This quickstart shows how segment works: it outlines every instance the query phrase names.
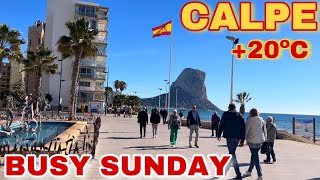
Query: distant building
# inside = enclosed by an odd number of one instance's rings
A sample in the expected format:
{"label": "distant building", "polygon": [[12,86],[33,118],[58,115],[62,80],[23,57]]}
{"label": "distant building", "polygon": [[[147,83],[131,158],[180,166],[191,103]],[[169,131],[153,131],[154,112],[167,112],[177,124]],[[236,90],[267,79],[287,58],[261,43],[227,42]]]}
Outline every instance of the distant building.
{"label": "distant building", "polygon": [[[108,32],[107,28],[108,20],[108,8],[99,6],[100,5],[96,3],[71,0],[65,0],[61,1],[53,0],[47,0],[47,9],[45,33],[45,46],[52,50],[54,55],[61,57],[57,49],[56,45],[59,38],[64,35],[69,36],[69,31],[65,25],[66,22],[72,20],[76,17],[85,17],[89,22],[91,27],[97,29],[99,33],[94,41],[98,47],[98,52],[96,58],[88,58],[81,61],[81,65],[79,77],[79,91],[77,105],[78,109],[83,105],[85,106],[87,111],[99,107],[100,109],[104,109],[105,101],[105,94],[104,83],[106,79],[106,58],[107,36]],[[63,102],[60,104],[64,107],[68,107],[70,98],[70,94],[72,79],[72,74],[74,58],[62,60],[62,63],[56,61],[55,63],[59,65],[58,72],[61,72],[61,79],[64,80],[61,84],[61,92],[60,89],[60,74],[48,76],[44,77],[42,88],[42,94],[50,93],[53,97],[52,106],[59,106],[59,100]],[[61,99],[59,99],[59,90]]]}
{"label": "distant building", "polygon": [[[45,25],[45,23],[38,20],[39,21],[36,21],[34,25],[29,27],[28,30],[28,51],[36,51],[38,47],[40,47],[44,45]],[[37,93],[37,89],[36,84],[37,84],[36,79],[38,79],[38,75],[37,72],[33,71],[26,71],[25,76],[25,87],[27,94],[32,94],[34,98],[35,97]]]}
{"label": "distant building", "polygon": [[[0,65],[0,95],[4,95],[5,92],[6,94],[9,90],[10,82],[10,71],[11,67],[10,63],[8,63],[2,62]],[[5,103],[3,98],[0,102],[0,108],[5,107]]]}

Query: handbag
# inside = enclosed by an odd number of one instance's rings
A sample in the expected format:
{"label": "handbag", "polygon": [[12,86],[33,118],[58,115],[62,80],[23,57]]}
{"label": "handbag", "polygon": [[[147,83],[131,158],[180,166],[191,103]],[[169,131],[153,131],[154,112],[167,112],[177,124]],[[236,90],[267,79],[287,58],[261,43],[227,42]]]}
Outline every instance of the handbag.
{"label": "handbag", "polygon": [[[267,154],[271,152],[271,150],[272,150],[270,145],[268,141],[264,141],[266,142],[263,142],[260,152],[262,154]],[[264,124],[262,128],[263,130],[264,132]],[[269,132],[271,129],[268,131]]]}

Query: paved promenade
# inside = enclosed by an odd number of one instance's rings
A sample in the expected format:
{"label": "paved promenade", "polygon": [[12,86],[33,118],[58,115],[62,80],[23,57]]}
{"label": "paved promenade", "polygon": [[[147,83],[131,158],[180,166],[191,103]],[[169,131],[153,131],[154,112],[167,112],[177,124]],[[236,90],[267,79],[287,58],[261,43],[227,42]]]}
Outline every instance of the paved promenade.
{"label": "paved promenade", "polygon": [[[86,177],[80,179],[102,179],[99,173],[99,161],[100,157],[106,154],[113,154],[117,155],[124,154],[150,154],[155,157],[158,154],[180,154],[186,157],[189,163],[193,154],[202,154],[206,156],[208,154],[216,154],[220,155],[228,153],[224,138],[220,143],[216,138],[211,138],[211,130],[200,129],[199,148],[188,148],[188,139],[189,131],[186,127],[182,127],[178,135],[177,146],[173,148],[169,146],[169,131],[166,125],[159,124],[158,133],[158,138],[152,139],[152,129],[150,123],[147,127],[147,133],[145,138],[140,139],[139,128],[136,116],[129,118],[115,117],[108,115],[107,117],[103,117],[96,157],[87,168]],[[278,140],[275,144],[275,150],[277,157],[277,162],[274,164],[266,164],[262,163],[263,177],[268,180],[277,179],[299,180],[314,179],[320,179],[320,146],[306,144],[285,140]],[[250,157],[250,152],[248,146],[243,147],[237,149],[237,156],[242,174],[248,169]],[[235,176],[234,169],[231,167],[227,178],[216,178],[212,177],[211,179],[229,179]],[[257,178],[256,170],[254,169],[251,177],[244,178],[249,180]],[[74,179],[72,171],[66,179]],[[3,176],[3,168],[0,168],[0,180]],[[265,160],[265,155],[260,155],[260,161]],[[114,179],[131,179],[119,176]],[[191,179],[204,179],[200,177]],[[156,178],[159,179],[169,179],[167,178]],[[208,161],[207,165],[212,165]],[[171,178],[175,180],[180,178]],[[48,179],[53,179],[48,176]],[[141,177],[136,179],[143,179]]]}

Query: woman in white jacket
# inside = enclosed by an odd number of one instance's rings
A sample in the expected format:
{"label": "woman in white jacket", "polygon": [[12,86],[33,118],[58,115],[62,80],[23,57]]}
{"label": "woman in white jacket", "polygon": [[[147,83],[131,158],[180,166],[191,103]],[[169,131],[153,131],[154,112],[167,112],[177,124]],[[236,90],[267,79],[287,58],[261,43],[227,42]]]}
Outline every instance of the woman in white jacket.
{"label": "woman in white jacket", "polygon": [[251,173],[255,165],[257,172],[258,176],[258,180],[262,179],[262,170],[260,165],[259,156],[259,151],[262,145],[266,140],[266,125],[264,121],[259,115],[257,109],[251,109],[250,111],[250,115],[246,123],[246,140],[251,152],[251,159],[249,168],[247,172],[246,173],[247,176],[251,176]]}

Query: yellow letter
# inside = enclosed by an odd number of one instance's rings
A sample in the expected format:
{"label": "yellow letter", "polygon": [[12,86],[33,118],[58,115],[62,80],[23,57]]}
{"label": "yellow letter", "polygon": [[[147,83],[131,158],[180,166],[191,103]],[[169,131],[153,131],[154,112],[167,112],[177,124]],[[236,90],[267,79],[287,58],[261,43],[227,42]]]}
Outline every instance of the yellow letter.
{"label": "yellow letter", "polygon": [[253,13],[251,12],[253,11],[251,7],[251,3],[249,2],[240,2],[240,29],[243,31],[263,31],[263,22],[259,21],[252,21],[252,19],[251,18]]}
{"label": "yellow letter", "polygon": [[277,28],[276,24],[279,22],[285,22],[289,19],[290,15],[290,8],[286,3],[282,2],[266,2],[265,5],[265,30],[268,31],[276,31],[277,29]]}
{"label": "yellow letter", "polygon": [[[185,4],[181,11],[180,17],[181,19],[182,24],[184,27],[185,28],[190,31],[200,31],[204,30],[207,26],[209,22],[209,17],[208,19],[209,13],[209,9],[206,5],[206,4],[199,2],[190,2],[186,4]],[[199,16],[197,21],[194,21],[194,14],[196,11],[198,16]]]}
{"label": "yellow letter", "polygon": [[292,30],[295,31],[317,31],[318,27],[318,24],[316,20],[316,16],[315,14],[317,10],[317,2],[293,2],[292,5]]}
{"label": "yellow letter", "polygon": [[239,26],[238,26],[237,22],[232,6],[230,2],[218,2],[216,9],[212,18],[211,25],[210,23],[209,30],[212,31],[219,31],[221,27],[226,27],[228,30],[235,31],[239,30]]}

